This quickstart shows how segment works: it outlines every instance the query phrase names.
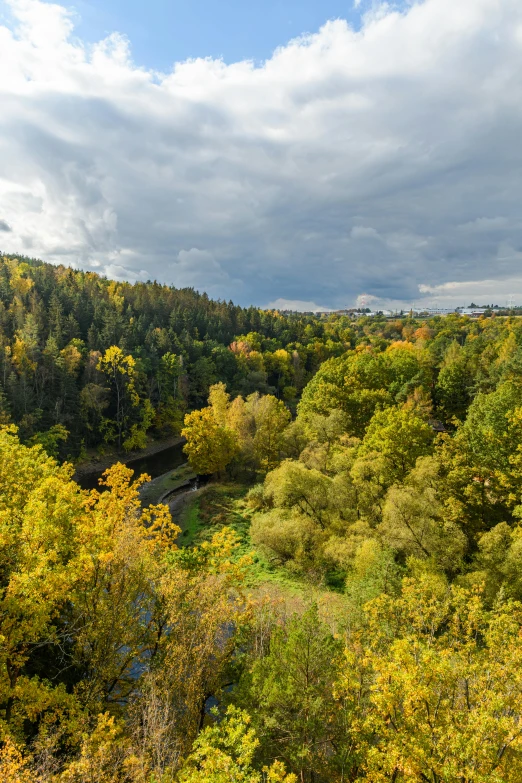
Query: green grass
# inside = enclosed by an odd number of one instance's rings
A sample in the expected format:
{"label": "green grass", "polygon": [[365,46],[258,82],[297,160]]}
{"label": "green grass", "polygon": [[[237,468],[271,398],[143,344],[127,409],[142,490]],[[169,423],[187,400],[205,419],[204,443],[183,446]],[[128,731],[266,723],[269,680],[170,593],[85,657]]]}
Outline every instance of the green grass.
{"label": "green grass", "polygon": [[193,501],[186,506],[179,521],[182,532],[179,539],[179,546],[188,547],[198,543],[200,535],[202,531],[202,527],[199,514],[200,512],[200,502],[199,497],[195,497]]}
{"label": "green grass", "polygon": [[[224,527],[228,527],[236,533],[239,543],[236,556],[252,555],[252,562],[247,571],[247,585],[252,587],[268,584],[276,586],[286,593],[301,593],[310,591],[310,584],[304,579],[293,573],[287,568],[257,549],[251,540],[250,527],[254,511],[247,506],[245,499],[249,486],[231,483],[210,484],[202,489],[186,506],[181,517],[178,521],[183,531],[178,541],[183,547],[196,545],[211,539],[213,535]],[[331,584],[330,589],[335,589],[337,585]]]}

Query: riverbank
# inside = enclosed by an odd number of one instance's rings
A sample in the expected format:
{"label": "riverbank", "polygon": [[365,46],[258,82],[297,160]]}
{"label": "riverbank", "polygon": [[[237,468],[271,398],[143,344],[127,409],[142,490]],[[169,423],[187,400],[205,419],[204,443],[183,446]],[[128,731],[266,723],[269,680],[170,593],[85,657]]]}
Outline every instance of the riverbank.
{"label": "riverbank", "polygon": [[257,512],[248,504],[246,496],[252,485],[233,482],[210,483],[178,494],[169,503],[173,520],[181,529],[177,542],[179,547],[188,548],[200,545],[225,528],[234,531],[239,545],[234,557],[238,559],[247,554],[252,560],[245,573],[245,586],[251,595],[261,602],[268,599],[286,607],[288,612],[299,611],[315,602],[324,621],[337,625],[345,625],[350,607],[343,594],[343,588],[335,588],[323,581],[318,582],[304,574],[296,574],[253,542],[250,533],[252,520]]}
{"label": "riverbank", "polygon": [[184,489],[188,489],[193,485],[198,477],[186,462],[174,470],[170,470],[153,479],[142,486],[140,490],[140,498],[143,505],[165,503],[170,504],[170,496]]}
{"label": "riverbank", "polygon": [[77,481],[81,483],[88,477],[92,475],[99,475],[109,468],[116,462],[121,462],[127,464],[147,459],[184,443],[185,439],[179,436],[171,436],[169,438],[153,441],[144,449],[127,452],[120,452],[115,450],[103,455],[93,455],[87,460],[76,465],[75,473],[73,478]]}

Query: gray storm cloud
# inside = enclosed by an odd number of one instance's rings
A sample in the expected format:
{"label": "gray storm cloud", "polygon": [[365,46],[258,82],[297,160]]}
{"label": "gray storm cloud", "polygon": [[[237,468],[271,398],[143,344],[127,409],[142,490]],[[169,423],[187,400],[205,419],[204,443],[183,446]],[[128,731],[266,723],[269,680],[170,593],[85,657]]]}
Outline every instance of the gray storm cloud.
{"label": "gray storm cloud", "polygon": [[132,63],[128,41],[115,34],[91,47],[75,39],[70,15],[63,7],[32,0],[10,0],[12,24],[0,27],[0,202],[2,251],[17,251],[131,280],[152,278],[182,286],[191,285],[219,297],[263,305],[273,302],[334,307],[350,305],[363,293],[382,303],[418,300],[464,303],[466,298],[501,299],[512,293],[522,298],[522,4],[517,0],[427,0],[400,10],[375,5],[357,32],[341,20],[329,22],[315,34],[288,43],[261,66],[204,59],[176,63],[169,74],[152,73]]}

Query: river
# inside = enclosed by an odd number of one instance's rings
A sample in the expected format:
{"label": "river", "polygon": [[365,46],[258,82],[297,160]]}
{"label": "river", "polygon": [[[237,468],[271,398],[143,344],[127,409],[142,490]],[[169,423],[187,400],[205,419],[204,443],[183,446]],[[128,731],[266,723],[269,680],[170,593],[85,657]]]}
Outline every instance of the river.
{"label": "river", "polygon": [[[135,457],[127,461],[125,460],[125,464],[134,471],[135,476],[145,473],[149,474],[153,479],[180,466],[188,460],[183,451],[184,442],[180,442],[175,445],[170,446],[155,453],[139,457]],[[99,489],[99,479],[107,468],[106,466],[102,469],[96,469],[78,476],[77,480],[79,485],[84,489]],[[114,462],[123,461],[122,459],[115,458]]]}

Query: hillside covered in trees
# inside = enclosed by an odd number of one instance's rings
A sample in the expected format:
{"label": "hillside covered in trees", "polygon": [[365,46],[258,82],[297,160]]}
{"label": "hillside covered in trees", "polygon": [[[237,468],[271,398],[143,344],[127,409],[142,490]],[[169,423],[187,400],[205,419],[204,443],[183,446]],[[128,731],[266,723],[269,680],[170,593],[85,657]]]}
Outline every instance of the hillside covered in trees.
{"label": "hillside covered in trees", "polygon": [[[7,783],[516,783],[522,776],[522,323],[515,317],[402,319],[283,316],[211,301],[201,294],[149,284],[128,285],[31,261],[7,258],[2,265],[3,426],[0,433],[0,770]],[[139,479],[118,462],[106,473],[102,492],[81,490],[64,455],[77,456],[84,445],[130,447],[168,431],[182,434],[191,468],[211,481],[170,506],[143,503]],[[67,440],[56,443],[57,425],[68,431]]]}
{"label": "hillside covered in trees", "polygon": [[83,446],[116,445],[120,450],[144,446],[147,434],[155,437],[180,432],[184,412],[205,402],[210,384],[221,381],[236,393],[270,392],[292,404],[323,360],[343,352],[351,340],[343,324],[324,325],[309,317],[288,317],[250,307],[246,309],[224,302],[215,302],[191,289],[179,290],[155,283],[131,284],[106,280],[95,274],[49,265],[33,259],[5,256],[0,261],[0,418],[16,423],[24,440],[55,427],[67,429],[67,441],[61,448],[61,455],[77,456]]}

